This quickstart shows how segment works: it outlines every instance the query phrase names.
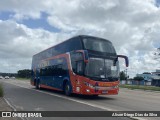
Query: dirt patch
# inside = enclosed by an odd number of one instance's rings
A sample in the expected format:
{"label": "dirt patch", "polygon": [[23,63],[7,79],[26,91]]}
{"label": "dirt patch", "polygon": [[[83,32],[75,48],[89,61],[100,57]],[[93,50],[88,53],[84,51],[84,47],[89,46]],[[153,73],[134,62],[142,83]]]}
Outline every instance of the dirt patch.
{"label": "dirt patch", "polygon": [[[13,110],[6,102],[3,97],[0,97],[0,111],[13,111]],[[20,118],[0,118],[0,120],[23,120]]]}

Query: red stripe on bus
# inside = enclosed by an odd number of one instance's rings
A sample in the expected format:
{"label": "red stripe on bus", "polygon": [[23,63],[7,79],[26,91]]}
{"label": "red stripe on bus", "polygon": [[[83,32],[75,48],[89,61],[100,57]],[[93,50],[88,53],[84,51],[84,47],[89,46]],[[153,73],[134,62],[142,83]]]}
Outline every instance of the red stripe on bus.
{"label": "red stripe on bus", "polygon": [[63,91],[60,89],[51,87],[46,85],[40,84],[40,87],[43,88],[54,90]]}

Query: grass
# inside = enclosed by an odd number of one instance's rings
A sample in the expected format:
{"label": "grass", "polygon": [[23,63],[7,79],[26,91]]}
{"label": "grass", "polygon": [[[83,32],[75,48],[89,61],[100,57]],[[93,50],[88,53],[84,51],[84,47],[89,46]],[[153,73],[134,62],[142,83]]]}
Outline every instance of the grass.
{"label": "grass", "polygon": [[0,97],[3,97],[4,93],[3,95],[3,88],[1,83],[0,86]]}
{"label": "grass", "polygon": [[160,91],[160,87],[151,86],[147,86],[137,85],[120,85],[121,88],[136,89],[146,90],[159,91]]}

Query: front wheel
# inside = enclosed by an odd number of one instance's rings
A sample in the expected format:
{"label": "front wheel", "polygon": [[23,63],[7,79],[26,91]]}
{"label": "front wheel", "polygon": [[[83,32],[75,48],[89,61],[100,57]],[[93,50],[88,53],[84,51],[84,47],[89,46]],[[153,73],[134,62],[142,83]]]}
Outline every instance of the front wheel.
{"label": "front wheel", "polygon": [[94,97],[98,97],[98,95],[91,95]]}
{"label": "front wheel", "polygon": [[71,87],[69,83],[70,82],[66,82],[64,91],[65,93],[65,95],[70,96],[71,94]]}

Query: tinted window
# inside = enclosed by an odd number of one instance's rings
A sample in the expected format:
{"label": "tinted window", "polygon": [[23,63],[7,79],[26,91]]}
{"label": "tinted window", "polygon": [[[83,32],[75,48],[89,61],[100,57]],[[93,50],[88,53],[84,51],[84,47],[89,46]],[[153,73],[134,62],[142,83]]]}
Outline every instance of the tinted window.
{"label": "tinted window", "polygon": [[68,50],[70,51],[77,50],[81,50],[82,48],[82,44],[79,38],[80,37],[75,37],[77,38],[73,38],[69,41],[71,42],[68,42],[68,45],[70,49]]}
{"label": "tinted window", "polygon": [[56,55],[68,52],[75,50],[81,50],[82,48],[82,44],[79,38],[80,37],[74,37],[76,38],[72,38],[56,46],[52,48],[52,54],[53,56]]}
{"label": "tinted window", "polygon": [[39,61],[43,59],[47,58],[61,54],[75,50],[81,50],[82,48],[82,43],[80,38],[79,37],[75,37],[73,38],[72,38],[64,42],[53,47],[41,52],[40,53],[35,55],[33,58],[33,62],[31,63],[36,64],[38,64],[34,61]]}
{"label": "tinted window", "polygon": [[66,66],[61,64],[57,65],[49,66],[48,67],[42,68],[40,70],[40,75],[43,76],[57,76],[62,75],[62,76],[67,74],[67,70],[68,71]]}
{"label": "tinted window", "polygon": [[104,64],[105,66],[104,59],[98,58],[91,58],[90,60],[89,58],[89,63],[87,64],[85,74],[88,76],[92,77],[105,78],[105,71]]}
{"label": "tinted window", "polygon": [[72,61],[76,61],[83,60],[83,54],[80,52],[71,52],[70,55],[71,55],[71,59]]}
{"label": "tinted window", "polygon": [[90,58],[89,61],[89,63],[87,63],[85,73],[87,76],[101,78],[117,77],[119,77],[119,65],[118,60],[115,64],[114,66],[114,60],[107,59],[97,58]]}
{"label": "tinted window", "polygon": [[111,42],[110,42],[106,40],[95,38],[85,37],[87,38],[83,38],[83,41],[85,49],[96,51],[110,53],[115,53],[115,50]]}

